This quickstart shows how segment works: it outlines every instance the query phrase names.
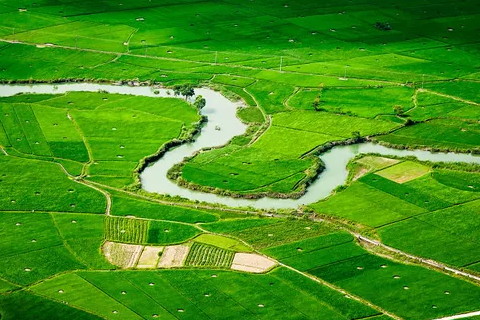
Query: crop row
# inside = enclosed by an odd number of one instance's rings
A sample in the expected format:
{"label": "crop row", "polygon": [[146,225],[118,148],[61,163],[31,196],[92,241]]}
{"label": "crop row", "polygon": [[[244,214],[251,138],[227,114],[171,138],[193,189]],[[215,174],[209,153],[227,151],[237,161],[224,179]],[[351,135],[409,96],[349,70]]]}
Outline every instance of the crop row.
{"label": "crop row", "polygon": [[234,252],[216,247],[204,244],[197,243],[195,242],[190,250],[187,258],[185,264],[187,266],[194,266],[227,268],[230,267],[234,256]]}
{"label": "crop row", "polygon": [[122,242],[127,243],[146,243],[147,237],[149,226],[149,221],[145,220],[135,219],[116,217],[106,217],[105,222],[105,236],[107,240]]}

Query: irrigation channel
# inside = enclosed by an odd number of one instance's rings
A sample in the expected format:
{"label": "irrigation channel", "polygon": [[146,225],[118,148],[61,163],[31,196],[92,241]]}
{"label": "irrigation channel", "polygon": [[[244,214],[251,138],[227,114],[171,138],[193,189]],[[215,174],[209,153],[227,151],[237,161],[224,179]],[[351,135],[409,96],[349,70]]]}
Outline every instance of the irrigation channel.
{"label": "irrigation channel", "polygon": [[[309,187],[304,195],[297,199],[279,199],[275,198],[243,199],[227,197],[214,194],[191,190],[181,187],[167,178],[167,172],[174,165],[202,149],[222,146],[235,136],[243,134],[247,128],[236,116],[237,109],[244,106],[240,103],[230,101],[220,93],[207,88],[197,88],[194,93],[203,96],[206,100],[206,106],[201,110],[201,114],[207,117],[208,121],[194,142],[184,144],[167,152],[157,161],[145,169],[140,175],[142,187],[146,191],[213,203],[220,203],[231,207],[248,206],[261,209],[268,209],[293,208],[318,201],[328,196],[337,187],[345,183],[348,173],[346,167],[349,161],[359,154],[375,153],[388,156],[414,156],[420,160],[426,160],[436,162],[459,162],[480,164],[480,156],[474,156],[470,154],[451,153],[437,153],[421,150],[400,150],[386,147],[372,143],[362,143],[344,146],[337,146],[319,156],[325,165],[325,169]],[[0,85],[0,96],[10,96],[21,93],[52,94],[59,94],[71,91],[97,92],[101,90],[110,93],[155,97],[172,97],[171,90],[142,86],[113,85],[86,83],[68,83],[64,84],[6,85]]]}

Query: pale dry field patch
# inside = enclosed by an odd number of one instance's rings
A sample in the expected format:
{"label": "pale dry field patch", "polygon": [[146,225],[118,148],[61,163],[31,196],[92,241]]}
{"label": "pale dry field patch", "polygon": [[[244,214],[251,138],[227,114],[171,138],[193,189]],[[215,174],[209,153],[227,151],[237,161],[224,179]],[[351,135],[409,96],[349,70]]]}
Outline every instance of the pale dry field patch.
{"label": "pale dry field patch", "polygon": [[248,272],[253,273],[263,273],[273,268],[277,263],[271,259],[258,254],[250,253],[236,253],[233,260],[231,268],[233,270]]}
{"label": "pale dry field patch", "polygon": [[177,245],[173,246],[169,246],[165,247],[165,248],[158,264],[158,268],[168,268],[181,267],[183,266],[189,251],[190,247],[183,245]]}
{"label": "pale dry field patch", "polygon": [[141,254],[143,249],[143,245],[138,245],[118,243],[108,241],[104,243],[102,249],[104,254],[108,261],[113,264],[122,268],[134,268]]}
{"label": "pale dry field patch", "polygon": [[163,247],[145,246],[139,259],[136,267],[140,269],[155,268],[156,268],[160,258],[159,253],[163,252]]}

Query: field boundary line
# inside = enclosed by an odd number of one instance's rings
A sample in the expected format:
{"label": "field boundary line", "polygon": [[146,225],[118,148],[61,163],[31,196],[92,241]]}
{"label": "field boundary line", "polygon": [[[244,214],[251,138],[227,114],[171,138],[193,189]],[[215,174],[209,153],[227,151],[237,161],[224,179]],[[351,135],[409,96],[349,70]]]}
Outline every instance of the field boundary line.
{"label": "field boundary line", "polygon": [[106,199],[106,204],[105,215],[107,216],[111,216],[111,212],[112,202],[111,195],[106,191],[91,184],[85,180],[82,179],[80,180],[73,179],[73,181],[78,182],[76,183],[82,184],[91,188],[103,194]]}
{"label": "field boundary line", "polygon": [[[19,291],[24,291],[28,292],[28,293],[46,300],[60,304],[64,303],[62,301],[52,297],[35,292],[28,288],[23,288]],[[98,316],[99,318],[103,318],[103,316],[85,308],[84,308],[77,306],[73,306],[69,304],[68,307],[79,310],[92,315]],[[39,283],[35,284],[38,285]],[[50,279],[45,279],[48,280]]]}
{"label": "field boundary line", "polygon": [[476,312],[472,312],[460,314],[455,315],[441,318],[437,318],[433,320],[452,320],[457,319],[468,318],[474,316],[478,316],[480,315],[480,311],[474,311]]}
{"label": "field boundary line", "polygon": [[101,193],[105,197],[106,201],[105,215],[109,216],[110,214],[111,216],[111,210],[112,202],[110,194],[106,191],[91,184],[82,179],[78,179],[70,174],[61,163],[57,163],[55,164],[59,165],[62,170],[71,180],[72,181],[79,184],[84,185]]}
{"label": "field boundary line", "polygon": [[372,308],[373,309],[378,311],[396,320],[402,320],[404,319],[394,314],[389,312],[378,306],[362,298],[352,294],[349,292],[333,284],[322,279],[301,271],[285,264],[279,262],[279,265],[284,267],[299,274],[327,287],[348,296],[357,301]]}
{"label": "field boundary line", "polygon": [[424,92],[447,98],[457,101],[467,104],[478,106],[480,106],[480,103],[479,103],[465,99],[455,96],[450,95],[427,89],[421,88],[417,90],[420,92]]}
{"label": "field boundary line", "polygon": [[97,289],[105,295],[122,306],[140,317],[140,319],[145,319],[141,315],[129,307],[128,307],[124,304],[109,294],[93,283],[83,277],[77,272],[76,275],[92,286]]}
{"label": "field boundary line", "polygon": [[137,284],[133,282],[128,278],[124,277],[122,273],[120,273],[120,276],[134,287],[141,292],[150,299],[157,305],[168,313],[175,317],[175,315],[158,302],[148,293],[142,288],[137,285]]}
{"label": "field boundary line", "polygon": [[53,214],[49,214],[49,215],[58,234],[62,241],[63,245],[67,251],[69,251],[76,259],[79,262],[88,268],[91,268],[91,265],[77,255],[77,254],[71,247],[68,243],[63,234],[58,226],[57,222]]}
{"label": "field boundary line", "polygon": [[445,264],[439,262],[431,259],[427,259],[407,253],[384,244],[382,242],[370,239],[357,233],[354,233],[354,236],[361,242],[367,243],[374,246],[382,248],[390,252],[403,256],[420,263],[426,265],[439,269],[443,271],[448,271],[448,273],[453,273],[456,275],[461,276],[480,282],[480,277],[473,274],[450,267]]}
{"label": "field boundary line", "polygon": [[[261,211],[252,211],[232,208],[228,208],[216,207],[212,205],[198,204],[185,203],[165,200],[157,199],[156,198],[121,189],[91,181],[87,182],[91,185],[95,185],[99,187],[111,190],[128,195],[130,196],[148,201],[160,203],[165,205],[169,205],[190,208],[196,209],[215,210],[226,212],[231,212],[235,213],[244,214],[258,215]],[[277,217],[285,217],[282,215],[277,215]]]}
{"label": "field boundary line", "polygon": [[88,166],[94,162],[94,160],[92,150],[85,135],[77,122],[72,116],[68,110],[67,113],[67,117],[72,123],[78,133],[82,138],[84,144],[88,154],[89,160],[88,162],[84,163],[81,175],[86,175],[86,173]]}
{"label": "field boundary line", "polygon": [[[49,43],[48,48],[56,48],[68,50],[72,50],[104,54],[114,55],[129,56],[139,58],[146,58],[160,60],[182,62],[188,62],[195,63],[200,65],[221,66],[251,70],[269,71],[279,73],[283,73],[300,75],[317,76],[329,78],[338,79],[338,77],[334,75],[323,74],[307,73],[297,72],[286,70],[281,72],[275,69],[253,67],[235,64],[219,63],[216,64],[212,62],[202,62],[193,60],[174,58],[168,58],[164,57],[129,53],[83,48],[77,48],[69,46],[50,44]],[[2,38],[0,38],[0,42],[3,42],[11,44],[19,44],[36,47],[43,44],[41,43],[31,43],[17,40],[13,40]],[[353,77],[348,79],[369,81],[375,83],[382,83],[396,85],[400,85],[403,83],[386,80],[381,80]]]}

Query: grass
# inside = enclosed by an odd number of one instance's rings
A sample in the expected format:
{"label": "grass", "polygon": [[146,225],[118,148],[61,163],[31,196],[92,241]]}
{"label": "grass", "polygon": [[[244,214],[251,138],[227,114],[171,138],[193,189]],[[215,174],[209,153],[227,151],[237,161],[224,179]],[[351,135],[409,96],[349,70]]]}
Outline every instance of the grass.
{"label": "grass", "polygon": [[302,156],[318,146],[329,142],[346,140],[353,137],[353,132],[357,131],[362,135],[370,135],[374,133],[387,132],[398,125],[394,123],[380,120],[359,118],[343,115],[333,115],[325,112],[298,111],[294,112],[284,112],[274,115],[272,126],[253,144],[245,147],[231,146],[202,153],[195,157],[182,168],[182,176],[185,180],[214,188],[224,189],[242,193],[256,193],[260,192],[283,193],[288,193],[301,190],[301,181],[305,178],[313,163],[312,158]]}
{"label": "grass", "polygon": [[259,226],[267,225],[276,223],[281,220],[274,219],[251,218],[247,218],[243,219],[228,219],[212,223],[202,224],[202,228],[212,232],[219,233],[229,233],[243,230]]}
{"label": "grass", "polygon": [[476,285],[423,268],[395,263],[373,255],[366,254],[323,266],[309,271],[311,273],[365,298],[375,304],[385,308],[406,319],[429,319],[478,309],[478,297],[480,293]]}
{"label": "grass", "polygon": [[150,226],[150,221],[146,220],[137,219],[129,218],[124,218],[107,216],[105,219],[105,238],[111,241],[138,244],[146,244]]}
{"label": "grass", "polygon": [[218,219],[216,215],[205,211],[173,206],[169,206],[154,202],[145,200],[135,199],[131,197],[117,195],[113,197],[112,213],[113,215],[122,216],[135,216],[140,218],[157,219],[183,222],[190,223],[202,223],[213,222]]}
{"label": "grass", "polygon": [[479,141],[479,128],[478,123],[451,119],[447,120],[443,119],[433,120],[413,126],[400,129],[391,134],[376,138],[376,140],[396,145],[400,145],[417,148],[432,148],[442,150],[466,152],[478,150]]}
{"label": "grass", "polygon": [[379,115],[383,115],[387,114],[394,115],[394,106],[401,106],[405,111],[412,107],[412,103],[411,99],[413,92],[412,88],[398,87],[386,87],[384,88],[358,89],[325,89],[321,91],[304,89],[296,94],[289,102],[290,105],[299,109],[312,110],[314,100],[319,96],[320,100],[319,108],[333,112],[340,113],[346,113],[357,116],[369,118],[373,118]]}
{"label": "grass", "polygon": [[[475,213],[479,206],[479,195],[476,187],[477,173],[431,167],[424,163],[405,161],[367,175],[352,183],[343,191],[325,200],[311,206],[318,212],[348,219],[375,228],[382,241],[386,244],[412,254],[446,263],[458,267],[466,267],[477,261],[479,220]],[[417,176],[419,172],[424,175],[400,184],[379,176],[399,177]]]}
{"label": "grass", "polygon": [[85,320],[99,320],[103,318],[78,309],[72,308],[64,304],[46,299],[25,291],[21,291],[13,294],[0,296],[0,309],[2,314],[2,318],[6,320],[20,319],[31,320],[45,320],[52,319],[52,317],[63,318],[73,317],[74,319]]}
{"label": "grass", "polygon": [[48,162],[18,158],[13,156],[0,156],[0,183],[3,191],[0,195],[0,209],[11,211],[50,211],[73,212],[82,212],[103,213],[106,205],[105,199],[101,193],[86,186],[72,181],[64,173],[58,165]]}
{"label": "grass", "polygon": [[[320,316],[333,319],[350,319],[378,314],[377,312],[354,301],[346,299],[342,294],[320,285],[287,269],[280,268],[266,275],[255,275],[217,270],[165,270],[154,272],[126,272],[98,273],[94,272],[65,275],[45,282],[32,288],[34,292],[52,298],[68,301],[69,305],[100,314],[107,318],[123,318],[136,319],[140,317],[150,317],[154,314],[169,319],[179,317],[183,319],[203,319],[227,317],[233,319],[257,318],[266,319],[272,316],[288,319],[316,319]],[[82,285],[84,293],[75,291],[73,285]],[[59,299],[58,291],[61,287],[65,291]],[[305,286],[314,294],[305,293]],[[126,307],[139,314],[134,316]],[[116,314],[112,316],[112,310],[117,310]],[[212,273],[218,276],[212,279]],[[90,300],[85,293],[90,293]],[[298,299],[292,299],[295,295]]]}
{"label": "grass", "polygon": [[209,234],[202,234],[194,239],[194,241],[200,243],[215,246],[224,249],[239,252],[250,252],[253,250],[243,243],[235,239],[219,235]]}
{"label": "grass", "polygon": [[229,268],[232,263],[234,255],[234,251],[227,250],[217,247],[209,245],[202,243],[194,242],[191,247],[185,262],[185,266],[195,267],[210,268]]}
{"label": "grass", "polygon": [[162,245],[180,243],[184,242],[196,236],[202,232],[193,226],[177,223],[158,221],[152,221],[149,228],[147,241],[149,244]]}
{"label": "grass", "polygon": [[376,174],[380,176],[396,182],[398,183],[402,183],[410,181],[425,175],[430,172],[430,168],[417,162],[405,161],[398,164],[389,167],[380,171],[377,171]]}
{"label": "grass", "polygon": [[[100,81],[149,81],[168,86],[182,83],[221,86],[272,116],[272,126],[253,145],[232,145],[200,154],[183,167],[183,179],[206,186],[243,193],[285,193],[301,191],[301,182],[312,174],[313,158],[304,155],[324,144],[352,138],[358,134],[399,146],[478,152],[478,106],[464,101],[478,102],[478,6],[471,0],[456,3],[406,0],[400,6],[391,2],[370,1],[358,5],[342,1],[315,2],[302,0],[286,4],[277,1],[221,2],[184,0],[155,3],[128,0],[118,3],[91,0],[59,3],[26,0],[16,4],[0,1],[0,37],[15,43],[0,42],[0,81],[53,81],[61,79]],[[73,175],[81,175],[85,165],[88,180],[120,188],[133,182],[132,172],[142,158],[156,152],[164,143],[180,136],[199,119],[196,110],[179,100],[143,98],[95,93],[71,93],[63,95],[25,95],[0,99],[0,144],[11,156],[0,156],[1,168],[0,223],[2,230],[0,276],[22,286],[40,281],[29,290],[0,295],[1,319],[49,319],[53,317],[80,319],[138,319],[143,318],[228,319],[387,319],[384,315],[282,266],[263,276],[216,270],[180,270],[120,272],[91,271],[57,274],[81,268],[109,268],[98,250],[104,236],[122,239],[163,244],[186,242],[202,233],[191,224],[202,223],[203,228],[240,237],[260,249],[325,279],[406,319],[431,319],[480,308],[478,287],[426,269],[396,263],[361,252],[347,236],[322,225],[273,219],[239,219],[218,213],[131,199],[125,195],[113,194],[113,215],[104,234],[104,217],[85,213],[105,213],[105,198],[99,192],[68,179],[58,163]],[[423,176],[419,166],[406,162],[365,176],[329,199],[312,205],[316,211],[375,227],[382,240],[403,250],[479,271],[477,247],[478,174],[436,168]],[[244,121],[261,122],[263,118],[257,109],[248,108],[239,112]],[[362,168],[374,172],[389,164],[369,160]],[[415,179],[398,184],[379,175],[398,180],[407,169]],[[324,112],[313,111],[312,103],[318,95]],[[392,31],[378,30],[375,22],[390,23]],[[402,106],[407,116],[396,117],[392,106]],[[421,121],[402,129],[405,119]],[[162,221],[128,219],[127,215]],[[45,42],[67,47],[49,47]],[[129,229],[128,236],[118,232]]]}
{"label": "grass", "polygon": [[49,214],[25,213],[11,213],[3,212],[0,216],[0,228],[4,236],[0,246],[0,251],[3,257],[0,263],[0,271],[1,277],[11,282],[26,285],[61,272],[78,269],[85,268],[85,265],[78,261],[71,251],[64,245],[62,237],[59,234],[52,218]]}
{"label": "grass", "polygon": [[316,203],[311,205],[317,212],[331,215],[355,221],[365,225],[375,227],[401,220],[409,216],[425,212],[426,210],[409,203],[361,182],[356,181],[345,190],[328,199]]}
{"label": "grass", "polygon": [[257,249],[263,249],[267,247],[277,246],[291,241],[300,240],[331,232],[330,228],[322,224],[305,221],[292,220],[269,225],[261,226],[232,232],[231,234],[247,242]]}
{"label": "grass", "polygon": [[[79,166],[93,160],[88,166],[88,173],[95,182],[103,178],[102,182],[121,187],[132,182],[132,173],[141,159],[156,152],[165,143],[180,136],[182,132],[193,128],[193,124],[199,120],[196,110],[180,99],[137,97],[96,92],[72,92],[60,95],[21,95],[0,99],[0,121],[5,132],[4,145],[22,153],[57,158],[62,164],[66,161],[73,161]],[[79,174],[78,169],[68,164],[66,168],[74,174]],[[87,147],[91,150],[91,160]]]}
{"label": "grass", "polygon": [[464,119],[478,119],[479,115],[478,108],[474,105],[461,102],[448,97],[441,96],[434,93],[424,92],[419,92],[417,95],[418,106],[412,109],[407,112],[408,116],[413,120],[418,121],[424,121],[429,119],[446,117]]}
{"label": "grass", "polygon": [[328,234],[316,237],[306,239],[268,248],[263,251],[264,253],[273,257],[277,259],[283,259],[292,257],[304,253],[312,252],[319,249],[338,245],[344,243],[353,241],[353,237],[349,234],[345,232],[334,232]]}
{"label": "grass", "polygon": [[59,233],[67,245],[74,253],[78,260],[82,262],[91,269],[110,269],[112,266],[106,260],[100,249],[105,239],[104,230],[104,217],[97,215],[73,214],[51,214]]}
{"label": "grass", "polygon": [[265,121],[264,117],[262,113],[259,108],[253,107],[247,107],[245,108],[239,109],[238,113],[237,113],[239,118],[243,121],[245,122],[262,123]]}

